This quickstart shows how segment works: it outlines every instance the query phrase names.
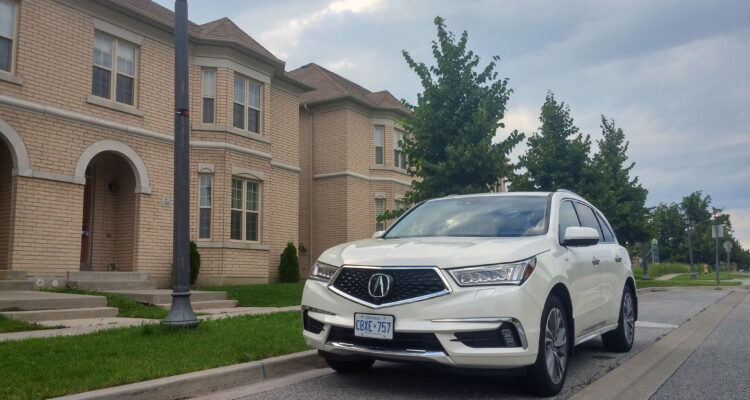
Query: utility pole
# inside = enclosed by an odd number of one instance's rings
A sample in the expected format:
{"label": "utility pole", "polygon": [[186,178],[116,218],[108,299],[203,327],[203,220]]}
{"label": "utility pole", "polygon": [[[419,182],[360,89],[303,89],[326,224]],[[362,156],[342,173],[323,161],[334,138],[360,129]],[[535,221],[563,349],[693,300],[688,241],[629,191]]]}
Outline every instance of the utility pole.
{"label": "utility pole", "polygon": [[725,241],[723,245],[724,249],[726,250],[727,256],[727,262],[728,278],[732,279],[731,278],[731,269],[730,256],[733,245],[731,241]]}
{"label": "utility pole", "polygon": [[189,115],[188,107],[189,101],[188,60],[188,19],[187,0],[175,0],[175,82],[174,149],[174,210],[173,233],[173,281],[172,304],[169,312],[163,323],[167,325],[181,327],[197,327],[199,322],[194,313],[190,302],[189,267]]}

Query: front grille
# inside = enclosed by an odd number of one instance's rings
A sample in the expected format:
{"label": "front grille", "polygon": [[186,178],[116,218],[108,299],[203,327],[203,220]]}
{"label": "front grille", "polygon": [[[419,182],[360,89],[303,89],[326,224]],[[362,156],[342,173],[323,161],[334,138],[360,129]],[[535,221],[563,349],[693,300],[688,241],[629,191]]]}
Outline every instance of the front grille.
{"label": "front grille", "polygon": [[[379,306],[404,301],[415,298],[446,293],[447,289],[442,279],[436,270],[432,268],[371,268],[343,267],[331,286],[340,292],[369,304]],[[389,275],[392,279],[390,290],[384,297],[375,297],[370,295],[368,287],[372,274],[380,273]]]}
{"label": "front grille", "polygon": [[339,342],[366,347],[373,350],[390,351],[422,350],[427,351],[445,351],[435,335],[431,333],[417,333],[393,332],[393,340],[358,337],[354,335],[353,329],[339,327],[333,326],[328,337],[328,342]]}
{"label": "front grille", "polygon": [[517,330],[512,324],[507,323],[503,323],[498,329],[482,331],[459,332],[455,333],[456,338],[452,341],[458,341],[471,348],[491,348],[518,347],[523,346]]}

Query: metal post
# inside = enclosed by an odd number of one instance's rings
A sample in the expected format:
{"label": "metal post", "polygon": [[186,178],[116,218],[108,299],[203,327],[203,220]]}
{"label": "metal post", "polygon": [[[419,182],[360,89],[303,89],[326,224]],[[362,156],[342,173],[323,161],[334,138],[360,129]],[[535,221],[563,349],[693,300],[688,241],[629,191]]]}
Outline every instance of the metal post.
{"label": "metal post", "polygon": [[694,269],[693,254],[692,244],[691,239],[691,226],[692,222],[688,220],[688,231],[689,253],[690,261],[691,275],[691,279],[697,279]]}
{"label": "metal post", "polygon": [[647,250],[647,243],[643,241],[642,246],[642,253],[641,262],[643,269],[643,274],[642,279],[645,280],[649,280],[650,278],[648,274]]}
{"label": "metal post", "polygon": [[173,288],[171,308],[164,322],[168,325],[182,327],[197,327],[199,322],[194,313],[190,302],[189,269],[189,128],[189,114],[188,110],[189,92],[188,71],[187,0],[175,0],[175,79],[174,160],[174,210],[173,233]]}
{"label": "metal post", "polygon": [[728,279],[731,279],[731,270],[730,255],[730,251],[727,251],[727,265],[728,275]]}
{"label": "metal post", "polygon": [[718,286],[719,282],[719,239],[718,230],[717,226],[713,226],[716,233],[715,236],[715,244],[716,252],[715,250],[716,256],[716,283]]}

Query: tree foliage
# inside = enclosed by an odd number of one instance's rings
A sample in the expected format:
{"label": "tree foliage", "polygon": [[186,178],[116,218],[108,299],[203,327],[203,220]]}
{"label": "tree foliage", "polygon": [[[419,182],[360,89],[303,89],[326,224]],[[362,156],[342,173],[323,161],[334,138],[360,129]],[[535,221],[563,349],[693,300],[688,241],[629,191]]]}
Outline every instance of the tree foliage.
{"label": "tree foliage", "polygon": [[590,149],[590,139],[588,135],[584,136],[574,124],[568,106],[563,102],[558,102],[555,98],[553,93],[549,92],[542,107],[539,119],[541,124],[537,132],[533,133],[527,140],[528,149],[519,159],[518,168],[523,169],[522,173],[511,176],[511,190],[516,191],[554,191],[558,189],[568,189],[581,194],[585,191],[590,165],[589,155]]}
{"label": "tree foliage", "polygon": [[696,191],[684,197],[680,203],[660,204],[651,211],[650,220],[655,236],[659,242],[661,259],[667,261],[689,262],[689,251],[685,217],[691,222],[691,236],[694,263],[714,265],[716,250],[715,241],[712,237],[712,225],[725,224],[725,237],[719,240],[719,251],[721,260],[725,262],[726,254],[723,248],[723,242],[728,241],[732,242],[733,246],[730,257],[732,261],[742,266],[750,264],[750,251],[744,249],[734,235],[730,218],[723,210],[712,206],[712,199],[710,195],[703,195],[702,191]]}
{"label": "tree foliage", "polygon": [[506,163],[507,156],[515,145],[522,140],[522,135],[514,131],[503,141],[496,143],[491,142],[498,128],[505,126],[500,122],[504,116],[511,89],[507,88],[508,79],[498,79],[495,70],[499,57],[495,56],[485,67],[479,68],[480,58],[467,48],[468,35],[465,30],[458,39],[446,29],[445,21],[437,16],[434,21],[437,31],[437,41],[431,42],[435,64],[429,67],[423,63],[415,61],[407,51],[402,52],[407,64],[420,78],[424,91],[417,95],[417,106],[406,103],[413,113],[404,121],[407,132],[401,146],[409,161],[409,173],[419,179],[413,181],[411,188],[405,197],[407,203],[413,204],[430,198],[453,194],[485,192],[502,177],[513,171]]}
{"label": "tree foliage", "polygon": [[627,151],[629,144],[625,139],[625,134],[621,128],[616,127],[615,122],[601,116],[602,139],[597,141],[598,150],[590,162],[589,175],[584,192],[586,198],[594,204],[605,215],[615,231],[619,241],[630,244],[649,239],[649,233],[647,224],[648,210],[645,206],[648,191],[639,183],[638,177],[631,178],[630,172],[636,163],[628,163]]}
{"label": "tree foliage", "polygon": [[299,265],[296,246],[291,242],[289,242],[280,256],[279,273],[279,278],[280,282],[298,282],[300,278]]}

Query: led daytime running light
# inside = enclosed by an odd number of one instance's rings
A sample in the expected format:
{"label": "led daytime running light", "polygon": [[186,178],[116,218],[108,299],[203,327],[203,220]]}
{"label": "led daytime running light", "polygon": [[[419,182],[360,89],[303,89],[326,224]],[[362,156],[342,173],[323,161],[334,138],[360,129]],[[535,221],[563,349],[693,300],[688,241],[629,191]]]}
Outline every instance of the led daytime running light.
{"label": "led daytime running light", "polygon": [[536,256],[529,259],[514,263],[489,265],[454,269],[449,271],[452,276],[460,286],[476,286],[506,284],[521,284],[529,277],[535,268],[536,264]]}

